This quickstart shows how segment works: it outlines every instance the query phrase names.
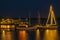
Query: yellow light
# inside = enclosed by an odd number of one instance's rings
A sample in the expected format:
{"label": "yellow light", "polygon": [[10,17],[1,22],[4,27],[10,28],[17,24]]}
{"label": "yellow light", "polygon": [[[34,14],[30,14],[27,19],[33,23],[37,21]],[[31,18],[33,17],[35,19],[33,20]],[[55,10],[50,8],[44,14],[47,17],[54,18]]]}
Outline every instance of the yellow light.
{"label": "yellow light", "polygon": [[19,31],[19,40],[27,40],[27,36],[25,35],[27,35],[25,30],[23,31]]}
{"label": "yellow light", "polygon": [[40,40],[40,33],[39,28],[36,32],[36,40]]}
{"label": "yellow light", "polygon": [[[53,9],[52,5],[50,5],[50,9],[48,17],[46,24],[48,26],[47,24],[51,25],[55,24],[53,25],[57,25],[56,20]],[[54,22],[53,23],[53,21],[54,21]],[[49,22],[50,22],[50,23],[49,24]]]}
{"label": "yellow light", "polygon": [[46,30],[44,36],[43,40],[58,40],[58,34],[57,30]]}
{"label": "yellow light", "polygon": [[14,40],[13,37],[13,33],[11,32],[7,32],[4,30],[2,30],[1,39],[4,40]]}
{"label": "yellow light", "polygon": [[2,30],[2,35],[1,33],[2,40],[6,40],[5,37],[5,32],[6,31]]}
{"label": "yellow light", "polygon": [[7,25],[7,28],[10,28],[10,25]]}

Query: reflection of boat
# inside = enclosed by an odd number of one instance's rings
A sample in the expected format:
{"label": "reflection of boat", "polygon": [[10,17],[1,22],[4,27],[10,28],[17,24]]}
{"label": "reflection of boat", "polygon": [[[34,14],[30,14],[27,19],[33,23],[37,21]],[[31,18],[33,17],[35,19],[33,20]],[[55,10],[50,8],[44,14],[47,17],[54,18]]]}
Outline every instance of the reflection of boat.
{"label": "reflection of boat", "polygon": [[14,33],[12,32],[8,32],[4,30],[1,30],[0,34],[1,32],[0,39],[1,40],[14,40]]}

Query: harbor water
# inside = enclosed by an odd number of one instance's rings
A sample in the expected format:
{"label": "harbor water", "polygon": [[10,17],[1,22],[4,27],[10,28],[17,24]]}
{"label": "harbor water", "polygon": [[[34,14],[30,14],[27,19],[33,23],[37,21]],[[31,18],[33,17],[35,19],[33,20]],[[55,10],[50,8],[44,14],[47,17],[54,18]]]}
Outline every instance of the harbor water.
{"label": "harbor water", "polygon": [[60,31],[56,29],[54,30],[47,30],[49,29],[45,30],[38,30],[40,29],[28,31],[24,30],[6,30],[0,29],[0,40],[60,40]]}

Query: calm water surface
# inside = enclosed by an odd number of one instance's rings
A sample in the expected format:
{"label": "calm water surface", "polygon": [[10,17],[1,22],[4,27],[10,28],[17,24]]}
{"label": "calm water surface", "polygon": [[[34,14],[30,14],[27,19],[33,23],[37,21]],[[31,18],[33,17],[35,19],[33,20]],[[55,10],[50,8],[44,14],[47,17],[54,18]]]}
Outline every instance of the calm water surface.
{"label": "calm water surface", "polygon": [[60,40],[59,37],[60,39],[59,31],[57,30],[38,30],[40,29],[32,31],[28,31],[22,30],[24,31],[19,31],[15,30],[17,31],[11,30],[13,31],[9,30],[11,31],[7,30],[5,30],[1,29],[0,32],[0,40]]}
{"label": "calm water surface", "polygon": [[[60,40],[60,31],[56,30],[58,29],[52,30],[38,30],[40,29],[34,30],[28,30],[30,31],[22,30],[24,31],[11,29],[0,29],[0,40]],[[4,27],[3,25],[2,27]],[[7,27],[9,28],[9,26]],[[6,27],[6,26],[5,25],[5,27]]]}

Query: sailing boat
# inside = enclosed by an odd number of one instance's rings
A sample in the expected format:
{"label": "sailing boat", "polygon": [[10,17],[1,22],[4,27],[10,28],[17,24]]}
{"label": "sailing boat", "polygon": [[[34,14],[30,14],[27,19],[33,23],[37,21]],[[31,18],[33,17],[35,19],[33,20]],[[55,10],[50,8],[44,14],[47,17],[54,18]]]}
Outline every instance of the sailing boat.
{"label": "sailing boat", "polygon": [[50,8],[48,18],[46,24],[47,27],[50,28],[57,28],[56,18],[55,17],[52,5],[50,5]]}
{"label": "sailing boat", "polygon": [[38,22],[35,26],[35,27],[40,28],[42,27],[40,19],[40,14],[38,10],[38,16],[37,14],[38,18]]}
{"label": "sailing boat", "polygon": [[24,26],[24,28],[29,26],[22,21],[21,22],[21,18],[20,21],[19,26],[23,28]]}

